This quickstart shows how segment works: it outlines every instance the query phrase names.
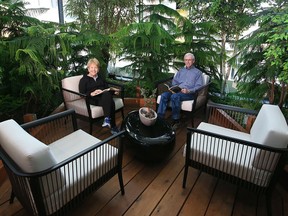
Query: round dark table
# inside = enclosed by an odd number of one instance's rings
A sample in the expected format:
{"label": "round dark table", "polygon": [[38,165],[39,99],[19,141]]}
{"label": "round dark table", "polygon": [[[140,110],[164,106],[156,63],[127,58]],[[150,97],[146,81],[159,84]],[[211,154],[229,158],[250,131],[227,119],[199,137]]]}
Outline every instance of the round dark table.
{"label": "round dark table", "polygon": [[134,152],[136,157],[142,160],[152,162],[161,160],[166,157],[173,148],[175,144],[175,132],[172,128],[171,125],[164,120],[158,118],[154,125],[150,126],[145,126],[140,120],[138,110],[129,113],[122,123],[122,129],[126,129],[126,136],[129,142],[127,144],[132,148]]}

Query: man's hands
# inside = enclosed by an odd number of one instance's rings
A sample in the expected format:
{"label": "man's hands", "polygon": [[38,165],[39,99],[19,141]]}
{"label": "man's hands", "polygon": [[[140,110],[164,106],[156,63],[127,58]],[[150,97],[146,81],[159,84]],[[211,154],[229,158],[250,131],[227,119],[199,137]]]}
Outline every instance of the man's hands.
{"label": "man's hands", "polygon": [[189,93],[191,92],[187,89],[183,88],[182,90],[181,88],[181,92],[185,94]]}

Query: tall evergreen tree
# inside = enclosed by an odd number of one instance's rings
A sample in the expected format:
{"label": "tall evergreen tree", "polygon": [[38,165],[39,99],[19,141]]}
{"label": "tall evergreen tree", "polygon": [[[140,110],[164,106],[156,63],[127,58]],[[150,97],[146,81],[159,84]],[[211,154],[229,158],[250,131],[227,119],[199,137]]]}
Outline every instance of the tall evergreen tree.
{"label": "tall evergreen tree", "polygon": [[232,55],[230,54],[231,57],[237,52],[236,47],[237,42],[241,34],[256,22],[255,13],[259,8],[260,4],[263,0],[232,0],[228,1],[224,0],[218,0],[208,1],[194,0],[188,1],[180,0],[179,6],[185,8],[189,11],[189,17],[192,23],[196,23],[206,21],[214,21],[214,27],[218,28],[218,33],[213,36],[220,41],[221,45],[221,49],[220,54],[221,58],[219,79],[223,81],[222,82],[220,89],[221,94],[224,95],[225,93],[226,80],[228,79],[231,67],[230,63],[228,62],[229,58],[229,54],[227,52],[227,46],[230,44],[234,49]]}
{"label": "tall evergreen tree", "polygon": [[67,14],[75,18],[79,23],[87,25],[92,29],[98,32],[98,33],[107,35],[111,33],[115,32],[124,26],[135,21],[136,17],[136,6],[138,2],[137,0],[109,0],[111,1],[103,0],[68,0],[65,8]]}
{"label": "tall evergreen tree", "polygon": [[238,70],[237,75],[239,78],[239,90],[243,93],[251,97],[261,100],[266,96],[271,104],[278,104],[281,108],[287,99],[288,69],[288,57],[287,53],[288,49],[288,24],[288,7],[287,3],[280,1],[282,2],[276,2],[273,6],[266,9],[258,20],[259,22],[259,29],[255,30],[253,33],[239,42],[239,49],[242,50],[239,54],[242,65]]}

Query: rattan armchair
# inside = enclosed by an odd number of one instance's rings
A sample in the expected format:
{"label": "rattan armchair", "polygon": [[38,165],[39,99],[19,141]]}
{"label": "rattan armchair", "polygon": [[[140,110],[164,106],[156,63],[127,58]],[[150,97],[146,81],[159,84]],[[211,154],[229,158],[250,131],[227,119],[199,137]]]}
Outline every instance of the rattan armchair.
{"label": "rattan armchair", "polygon": [[12,194],[10,202],[16,197],[30,215],[63,215],[69,213],[70,210],[81,203],[88,195],[99,188],[117,174],[119,179],[121,193],[124,194],[124,187],[122,177],[122,136],[124,131],[109,137],[104,140],[100,140],[81,130],[77,130],[76,114],[72,109],[61,113],[56,114],[24,124],[20,126],[13,120],[8,120],[0,123],[0,156],[12,186]]}
{"label": "rattan armchair", "polygon": [[287,158],[288,130],[286,121],[279,107],[275,105],[263,105],[259,113],[255,111],[225,105],[208,103],[207,109],[206,122],[202,122],[197,128],[188,128],[187,137],[187,143],[184,150],[185,162],[185,167],[183,181],[183,187],[186,187],[187,176],[189,167],[195,168],[202,172],[208,173],[212,175],[253,191],[258,194],[265,193],[267,198],[268,215],[271,215],[271,193],[279,175],[285,164],[285,158]]}
{"label": "rattan armchair", "polygon": [[[194,119],[195,113],[199,111],[199,110],[206,109],[206,105],[208,101],[208,90],[211,83],[210,78],[207,74],[203,73],[203,78],[204,84],[200,89],[196,90],[194,94],[195,98],[194,100],[190,100],[184,101],[181,102],[181,111],[188,114],[188,115],[191,119],[191,124],[193,128],[194,126]],[[157,81],[155,85],[157,89],[156,94],[156,108],[157,110],[161,99],[161,94],[166,91],[167,91],[167,87],[164,85],[171,83],[172,80],[175,75],[174,75],[170,77],[162,80]],[[171,107],[170,103],[169,105],[168,103],[168,107]]]}
{"label": "rattan armchair", "polygon": [[[68,77],[64,78],[61,82],[61,88],[64,104],[67,109],[74,109],[78,118],[89,121],[90,127],[90,134],[92,134],[93,127],[93,123],[98,121],[105,116],[102,107],[89,104],[88,97],[84,94],[79,93],[79,82],[83,75],[78,75],[76,76]],[[109,87],[115,87],[120,89],[120,94],[114,97],[115,107],[116,112],[121,112],[122,118],[124,121],[124,86],[120,84],[107,81]]]}

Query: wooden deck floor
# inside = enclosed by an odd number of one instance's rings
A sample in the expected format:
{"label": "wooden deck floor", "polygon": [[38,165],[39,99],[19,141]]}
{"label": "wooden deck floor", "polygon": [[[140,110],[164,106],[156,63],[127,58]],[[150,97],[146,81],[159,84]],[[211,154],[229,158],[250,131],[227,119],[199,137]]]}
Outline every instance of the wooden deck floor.
{"label": "wooden deck floor", "polygon": [[[175,147],[171,153],[165,160],[152,164],[145,162],[139,161],[127,147],[126,147],[123,162],[123,176],[125,187],[125,195],[121,195],[117,175],[97,191],[90,196],[78,207],[68,214],[74,216],[74,215],[89,216],[93,215],[114,216],[123,215],[127,216],[162,215],[168,216],[181,215],[188,216],[192,215],[199,216],[203,215],[224,216],[228,215],[263,216],[267,215],[265,201],[264,197],[260,196],[259,198],[254,194],[241,188],[239,189],[229,183],[221,181],[216,178],[204,173],[200,173],[196,170],[190,167],[186,188],[182,189],[183,167],[184,169],[183,147],[185,143],[186,135],[186,127],[190,125],[190,121],[184,118],[182,122],[181,127],[177,129],[176,136],[176,143]],[[0,215],[10,216],[11,215],[24,216],[28,215],[17,200],[10,204],[9,199],[11,189],[8,179],[0,187]],[[288,193],[279,183],[273,193],[273,215],[278,216],[288,216]],[[101,139],[110,135],[109,130],[101,128],[100,123],[94,129],[94,135]],[[88,131],[88,123],[79,121],[79,127]],[[117,125],[121,125],[121,120],[120,115],[117,115]],[[130,107],[126,113],[136,108]],[[196,120],[199,123],[202,119],[200,118]]]}

